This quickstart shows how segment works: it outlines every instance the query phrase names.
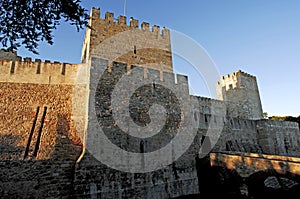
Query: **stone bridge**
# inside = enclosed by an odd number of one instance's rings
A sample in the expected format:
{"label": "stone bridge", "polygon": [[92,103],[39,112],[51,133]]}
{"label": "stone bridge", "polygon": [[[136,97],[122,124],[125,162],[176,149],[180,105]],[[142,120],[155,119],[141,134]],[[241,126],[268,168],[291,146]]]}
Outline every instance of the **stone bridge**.
{"label": "stone bridge", "polygon": [[300,175],[300,158],[296,157],[282,156],[251,153],[231,152],[219,152],[217,153],[211,153],[210,158],[211,166],[222,166],[227,168],[236,170],[239,175],[244,178],[248,177],[253,174],[260,171],[266,171],[271,170],[275,171],[280,174],[284,174],[291,173],[296,175]]}
{"label": "stone bridge", "polygon": [[[213,186],[215,190],[237,191],[239,189],[243,193],[251,198],[272,198],[273,196],[277,198],[283,197],[288,198],[294,198],[294,194],[299,196],[300,192],[300,157],[294,157],[252,153],[232,152],[218,152],[214,153],[210,153],[207,161],[210,166],[207,170],[203,165],[199,167],[203,171],[198,173],[199,181],[199,187],[200,191],[204,192]],[[211,195],[212,191],[207,193]],[[211,181],[211,184],[206,182]]]}

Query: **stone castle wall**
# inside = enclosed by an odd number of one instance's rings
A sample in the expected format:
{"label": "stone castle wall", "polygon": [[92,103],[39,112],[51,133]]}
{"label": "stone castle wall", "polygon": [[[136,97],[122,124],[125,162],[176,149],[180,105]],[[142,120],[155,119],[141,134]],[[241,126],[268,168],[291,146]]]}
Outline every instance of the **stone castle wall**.
{"label": "stone castle wall", "polygon": [[77,76],[78,68],[79,70],[78,64],[74,64],[62,63],[57,62],[51,63],[50,61],[42,62],[40,60],[36,60],[33,62],[29,57],[23,60],[25,61],[1,60],[0,61],[0,82],[15,83],[23,83],[46,84],[65,84],[74,85],[78,77]]}
{"label": "stone castle wall", "polygon": [[257,120],[259,119],[263,119],[263,114],[261,102],[256,77],[248,74],[239,70],[238,71],[221,77],[220,81],[216,85],[217,89],[217,93],[218,99],[222,100],[227,101],[227,112],[230,116],[238,118],[251,119]]}
{"label": "stone castle wall", "polygon": [[299,125],[295,122],[285,122],[269,120],[261,120],[257,122],[257,126],[258,144],[262,147],[263,151],[267,151],[269,155],[270,154],[284,155],[295,156],[300,157],[299,148],[300,141],[299,132]]}
{"label": "stone castle wall", "polygon": [[[42,62],[39,61],[31,62],[30,58],[23,61],[0,60],[1,73],[0,77],[1,91],[1,129],[2,138],[6,137],[12,140],[4,139],[13,146],[17,146],[22,150],[26,145],[36,113],[38,114],[37,119],[41,120],[43,112],[47,113],[43,128],[44,133],[43,138],[49,137],[47,141],[42,139],[41,142],[46,144],[41,144],[40,153],[41,159],[45,159],[49,158],[54,149],[55,141],[55,134],[59,118],[63,117],[72,125],[71,118],[73,109],[72,104],[73,99],[74,87],[77,77],[77,73],[79,69],[79,65]],[[15,151],[14,158],[7,159],[16,159],[21,160],[23,151]],[[75,133],[75,129],[71,129],[64,124],[59,124],[68,128],[70,133]],[[35,131],[37,131],[42,122],[37,121],[37,125]],[[74,134],[72,138],[76,139],[76,135]],[[37,113],[37,107],[39,107],[39,112]],[[43,107],[47,107],[46,112]]]}
{"label": "stone castle wall", "polygon": [[[162,78],[159,71],[152,70],[147,72],[148,76],[144,77],[145,68],[133,67],[131,71],[126,71],[127,65],[120,63],[114,63],[111,70],[107,70],[105,78],[99,78],[97,70],[109,67],[106,60],[92,59],[90,87],[90,104],[98,103],[99,112],[92,106],[89,111],[89,121],[87,135],[87,142],[85,154],[81,160],[76,166],[75,180],[74,184],[76,197],[90,198],[88,197],[113,198],[117,197],[138,198],[142,197],[151,198],[170,198],[185,195],[199,193],[197,173],[195,159],[199,153],[209,152],[204,147],[203,139],[208,139],[208,143],[215,144],[210,150],[214,152],[223,151],[230,151],[272,154],[276,153],[287,147],[292,148],[281,155],[300,156],[299,150],[295,149],[300,140],[299,128],[296,123],[282,122],[265,122],[265,120],[253,120],[233,117],[227,114],[226,102],[212,99],[194,96],[189,96],[187,88],[187,77],[178,75],[179,82],[176,86],[174,75],[164,72]],[[160,84],[169,88],[175,93],[180,90],[180,99],[186,101],[193,106],[189,113],[180,117],[192,116],[192,120],[196,122],[196,135],[191,145],[185,153],[172,164],[160,170],[143,174],[135,174],[118,171],[103,164],[104,159],[99,159],[95,152],[96,148],[104,144],[97,141],[93,132],[100,132],[101,128],[107,130],[106,136],[117,146],[129,151],[138,152],[143,160],[143,153],[157,150],[172,138],[169,133],[161,134],[156,140],[138,140],[129,136],[129,128],[123,132],[118,127],[120,123],[114,121],[111,110],[122,110],[122,106],[112,109],[113,104],[107,103],[111,98],[114,89],[120,89],[114,86],[119,81],[130,81],[130,77],[134,77],[137,82],[151,84],[151,89],[158,88]],[[275,124],[277,134],[281,136],[282,140],[293,140],[293,148],[283,144],[278,146],[274,152],[274,139],[270,135],[274,132]],[[135,167],[134,163],[128,160],[126,156],[103,157],[121,159],[119,167]],[[139,118],[138,122],[147,122],[147,115],[139,114],[132,118],[128,117],[127,121]],[[157,96],[160,102],[169,97],[164,93],[159,93]],[[120,93],[120,97],[124,106],[129,107],[124,94]],[[147,92],[137,94],[142,101],[144,95],[149,98]],[[114,85],[106,89],[98,85]],[[168,107],[175,106],[173,101],[169,101]],[[167,127],[174,127],[174,124],[166,123]],[[178,146],[173,146],[171,151],[176,151]],[[156,159],[160,159],[166,154],[162,153]],[[272,144],[266,145],[264,138]],[[184,145],[185,139],[180,143]],[[102,70],[99,74],[105,74]],[[119,154],[116,150],[113,154]],[[100,88],[105,90],[96,91]],[[129,88],[126,92],[131,92]],[[141,165],[141,170],[145,168]]]}
{"label": "stone castle wall", "polygon": [[143,22],[140,28],[138,20],[131,18],[130,21],[130,25],[127,25],[127,20],[125,16],[119,16],[117,22],[114,18],[114,14],[112,13],[106,12],[104,19],[100,18],[100,9],[93,8],[91,12],[91,16],[89,24],[93,29],[87,29],[82,51],[82,62],[88,62],[91,56],[109,60],[110,62],[115,61],[127,63],[130,65],[145,65],[145,66],[163,71],[172,71],[172,58],[170,36],[170,31],[164,27],[161,31],[159,26],[154,25],[150,31],[149,23]]}
{"label": "stone castle wall", "polygon": [[[100,19],[100,9],[92,9],[90,25],[94,29],[88,29],[83,45],[82,64],[55,63],[36,61],[27,58],[21,61],[16,54],[0,53],[0,96],[0,196],[7,197],[42,198],[53,197],[62,198],[66,197],[79,198],[167,198],[200,193],[195,158],[210,151],[234,151],[295,156],[299,156],[300,133],[297,123],[262,120],[262,111],[256,78],[241,71],[222,77],[217,86],[219,100],[189,95],[187,76],[172,74],[172,60],[169,30],[163,29],[161,33],[158,26],[153,26],[151,31],[148,23],[142,23],[140,29],[137,20],[131,18],[129,27],[124,16],[120,16],[116,22],[112,13],[105,13],[105,19]],[[138,166],[144,171],[148,166],[145,161],[146,154],[157,150],[171,143],[169,150],[157,155],[157,159],[163,159],[168,153],[175,161],[161,169],[152,172],[140,173],[121,172],[104,164],[96,153],[101,140],[96,140],[102,127],[107,137],[113,144],[125,150],[139,154],[140,165],[135,165],[125,156],[117,157],[117,151],[104,161],[120,158],[120,166],[128,169]],[[151,126],[151,121],[163,126],[163,131],[148,138],[138,139],[130,134],[139,123],[140,127],[150,126],[148,134],[156,125]],[[187,146],[186,151],[180,157],[176,152],[178,146]],[[175,139],[177,135],[187,135],[186,139]],[[116,120],[114,112],[120,113],[121,120]],[[159,104],[159,108],[153,110],[149,108],[154,104]],[[156,114],[156,118],[148,117],[152,110]],[[160,116],[167,116],[165,120],[156,120]],[[114,100],[119,103],[113,107]],[[148,164],[156,164],[155,160]]]}
{"label": "stone castle wall", "polygon": [[[74,118],[79,117],[88,103],[84,100],[76,102],[74,100],[86,95],[85,91],[87,87],[85,79],[90,77],[79,69],[81,65],[72,65],[57,63],[32,62],[28,61],[1,61],[2,75],[0,80],[1,98],[1,119],[0,123],[1,135],[1,176],[3,176],[1,184],[2,195],[19,195],[24,194],[29,197],[59,196],[90,197],[98,196],[109,197],[121,196],[128,197],[140,196],[149,198],[154,197],[164,198],[197,193],[199,192],[195,158],[200,151],[205,152],[199,147],[203,146],[203,138],[208,137],[212,142],[216,139],[217,143],[211,151],[238,151],[271,154],[277,154],[299,156],[299,152],[296,147],[299,143],[299,130],[296,123],[261,120],[257,121],[246,119],[231,117],[226,108],[227,102],[196,96],[188,96],[188,77],[179,75],[175,78],[173,73],[163,72],[145,68],[131,67],[131,71],[126,70],[127,66],[120,63],[114,63],[122,68],[124,74],[128,74],[141,81],[150,80],[149,84],[153,86],[162,84],[167,86],[176,92],[181,101],[185,101],[193,105],[193,109],[185,114],[192,116],[197,123],[197,133],[193,142],[186,152],[172,164],[163,169],[145,174],[132,174],[117,171],[106,166],[93,157],[87,149],[79,160],[82,148],[81,144],[93,129],[88,126],[88,131],[81,130],[84,134],[80,134],[75,126]],[[38,105],[40,109],[36,125],[27,156],[24,161],[24,155]],[[48,107],[42,130],[37,156],[33,156],[37,141],[44,107]],[[92,67],[101,70],[101,75],[108,66],[110,73],[115,71],[114,67],[109,68],[106,60],[101,65]],[[125,146],[131,144],[128,139],[115,139],[116,143]],[[143,145],[145,151],[159,147],[149,142]],[[208,133],[208,128],[215,132],[221,130],[220,137]],[[98,86],[99,76],[95,82],[90,81],[92,88]],[[171,137],[162,134],[161,140],[169,141]],[[74,103],[81,109],[79,113],[74,112]],[[166,97],[164,93],[159,93],[159,97]],[[61,189],[57,189],[57,183],[61,184]],[[276,140],[279,147],[273,147]],[[26,192],[18,187],[26,187]],[[79,125],[84,126],[85,120]],[[50,72],[56,69],[60,72]],[[284,139],[285,143],[278,143]],[[115,83],[120,79],[114,79]],[[170,127],[175,125],[170,123]],[[141,150],[139,145],[137,150]]]}
{"label": "stone castle wall", "polygon": [[82,148],[80,140],[72,119],[72,101],[74,90],[74,78],[77,72],[76,66],[67,64],[57,63],[48,63],[24,61],[16,61],[0,60],[1,71],[0,82],[0,175],[0,193],[1,197],[30,198],[36,198],[57,197],[70,195],[75,162],[81,153]]}

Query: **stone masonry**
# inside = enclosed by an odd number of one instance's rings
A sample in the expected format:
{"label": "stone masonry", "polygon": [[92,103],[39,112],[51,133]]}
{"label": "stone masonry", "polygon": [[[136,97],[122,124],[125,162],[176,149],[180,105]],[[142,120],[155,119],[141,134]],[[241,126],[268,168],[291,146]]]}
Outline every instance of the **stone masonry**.
{"label": "stone masonry", "polygon": [[154,25],[150,31],[150,24],[144,21],[139,28],[139,21],[130,17],[130,23],[128,26],[126,16],[119,16],[116,22],[114,18],[114,14],[106,11],[104,19],[100,18],[100,8],[92,8],[91,17],[89,24],[93,29],[87,29],[82,50],[82,57],[81,59],[83,63],[88,61],[91,56],[109,60],[110,62],[115,61],[127,63],[130,65],[144,65],[151,68],[166,71],[172,71],[172,60],[170,36],[170,31],[164,27],[161,31],[159,26]]}
{"label": "stone masonry", "polygon": [[256,77],[241,71],[242,70],[237,70],[239,71],[223,76],[217,84],[217,91],[218,99],[222,100],[227,101],[227,105],[228,115],[238,118],[252,119],[254,120],[263,119],[263,114],[261,102],[258,88],[257,84]]}
{"label": "stone masonry", "polygon": [[[151,32],[148,24],[143,22],[140,29],[137,20],[131,19],[129,27],[126,23],[126,17],[120,16],[116,22],[112,13],[106,13],[105,19],[100,19],[100,9],[93,8],[89,24],[92,29],[87,29],[82,51],[82,64],[70,64],[37,60],[33,61],[29,58],[21,59],[15,54],[0,50],[0,198],[170,198],[199,193],[199,182],[197,177],[196,158],[203,154],[211,152],[230,151],[286,156],[300,157],[300,134],[298,124],[291,122],[271,121],[263,118],[260,98],[256,77],[240,71],[221,77],[217,85],[218,100],[188,94],[188,76],[174,74],[172,68],[172,59],[169,30],[153,26]],[[157,124],[163,125],[157,134],[146,135],[157,127],[150,124],[160,116],[165,116],[164,120],[157,120]],[[117,147],[136,155],[140,161],[135,165],[130,156],[118,152]],[[105,144],[101,138],[101,130],[113,146],[98,150]],[[149,127],[141,137],[132,135],[136,127],[143,129]],[[120,160],[117,166],[127,171],[120,170],[106,163],[112,160]],[[165,160],[164,166],[152,171],[146,170],[152,166],[161,166],[159,160]],[[147,158],[152,152],[156,158],[149,162]],[[135,167],[147,172],[129,172]],[[183,155],[177,152],[179,146],[185,149]],[[168,149],[160,153],[155,153],[164,147]],[[107,156],[106,150],[113,152],[111,156]],[[120,114],[122,120],[118,120],[116,113]],[[157,118],[150,117],[153,112]]]}

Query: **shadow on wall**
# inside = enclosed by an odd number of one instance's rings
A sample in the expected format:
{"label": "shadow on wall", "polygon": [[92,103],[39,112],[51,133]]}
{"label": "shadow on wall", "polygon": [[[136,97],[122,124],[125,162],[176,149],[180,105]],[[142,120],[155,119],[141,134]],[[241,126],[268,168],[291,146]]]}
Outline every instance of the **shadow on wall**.
{"label": "shadow on wall", "polygon": [[[75,165],[77,159],[81,153],[82,148],[80,144],[74,143],[69,137],[68,133],[70,129],[69,116],[62,114],[57,115],[58,120],[56,128],[56,143],[54,152],[49,160],[36,160],[33,158],[29,158],[26,160],[4,160],[0,161],[0,198],[39,198],[54,197],[59,198],[72,196]],[[20,154],[20,150],[25,151],[25,147],[16,147],[10,144],[14,142],[11,136],[6,137],[1,137],[1,151],[0,150],[1,156],[6,152],[18,151]],[[2,141],[7,139],[12,140],[10,143],[4,142]]]}
{"label": "shadow on wall", "polygon": [[209,156],[202,158],[196,158],[196,162],[198,181],[199,185],[200,197],[203,198],[216,198],[220,197],[225,198],[248,198],[240,192],[240,188],[243,184],[243,180],[235,170],[231,170],[221,166],[210,166],[210,160]]}
{"label": "shadow on wall", "polygon": [[16,146],[15,143],[21,136],[5,135],[1,135],[0,140],[0,158],[3,160],[8,159],[12,157],[19,157],[19,154],[25,151],[25,148],[21,146]]}
{"label": "shadow on wall", "polygon": [[63,159],[68,158],[66,159],[74,160],[74,165],[76,160],[77,160],[81,153],[82,148],[82,144],[78,136],[75,141],[75,139],[74,138],[70,139],[69,135],[70,129],[70,124],[69,117],[65,114],[59,114],[57,115],[58,121],[56,127],[56,134],[57,132],[56,140],[56,144],[54,148],[53,159],[59,158]]}

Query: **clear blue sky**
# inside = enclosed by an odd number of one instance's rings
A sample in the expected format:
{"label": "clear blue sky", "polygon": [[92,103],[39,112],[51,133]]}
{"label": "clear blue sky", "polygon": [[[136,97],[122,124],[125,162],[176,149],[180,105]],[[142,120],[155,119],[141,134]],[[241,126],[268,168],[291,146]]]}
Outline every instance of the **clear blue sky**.
{"label": "clear blue sky", "polygon": [[[195,40],[204,47],[214,61],[219,71],[223,75],[240,69],[253,75],[257,76],[263,108],[270,115],[289,115],[296,116],[300,115],[300,107],[299,103],[300,93],[300,1],[296,0],[200,0],[188,0],[184,1],[172,0],[127,0],[126,14],[128,19],[131,17],[148,22],[152,25],[160,25],[184,33]],[[23,50],[19,50],[19,55],[55,61],[74,63],[80,63],[81,48],[85,31],[77,32],[75,27],[63,23],[55,32],[54,45],[41,44],[39,49],[40,55],[37,56]],[[93,7],[101,7],[101,18],[106,11],[114,12],[116,17],[123,14],[124,0],[83,0],[81,4],[89,10]],[[180,72],[184,67],[184,63],[180,61],[174,63],[176,70]],[[200,90],[197,94],[207,96],[206,92]],[[197,88],[197,83],[191,80],[193,88]]]}

